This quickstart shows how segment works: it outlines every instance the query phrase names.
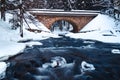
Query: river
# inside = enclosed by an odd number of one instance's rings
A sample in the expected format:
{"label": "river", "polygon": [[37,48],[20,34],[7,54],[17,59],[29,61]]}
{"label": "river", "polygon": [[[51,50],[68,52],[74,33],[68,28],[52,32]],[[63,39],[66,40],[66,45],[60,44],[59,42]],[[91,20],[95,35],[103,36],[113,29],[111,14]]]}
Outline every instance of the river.
{"label": "river", "polygon": [[30,46],[26,46],[26,47],[24,50],[24,51],[17,55],[12,57],[8,60],[6,61],[10,63],[10,65],[7,69],[6,74],[6,78],[2,80],[119,80],[120,78],[120,63],[119,58],[120,60],[120,54],[118,54],[114,53],[114,50],[120,50],[120,44],[116,43],[106,43],[98,41],[93,40],[75,39],[63,36],[62,38],[51,38],[44,40],[36,40],[44,45],[35,45],[31,47]]}

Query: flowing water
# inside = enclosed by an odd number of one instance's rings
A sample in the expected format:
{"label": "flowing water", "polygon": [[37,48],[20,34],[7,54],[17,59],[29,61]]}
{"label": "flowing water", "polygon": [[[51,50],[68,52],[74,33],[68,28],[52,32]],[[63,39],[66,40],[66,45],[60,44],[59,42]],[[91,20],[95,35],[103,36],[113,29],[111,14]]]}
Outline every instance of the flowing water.
{"label": "flowing water", "polygon": [[37,41],[43,43],[43,45],[35,45],[31,47],[27,46],[26,46],[25,50],[18,55],[12,57],[6,62],[10,62],[10,65],[7,70],[6,74],[6,78],[2,80],[120,80],[120,60],[119,62],[120,56],[119,52],[120,48],[120,44],[114,43],[105,43],[98,41],[93,40],[75,39],[67,37],[64,37],[60,38],[51,38],[44,40]]}

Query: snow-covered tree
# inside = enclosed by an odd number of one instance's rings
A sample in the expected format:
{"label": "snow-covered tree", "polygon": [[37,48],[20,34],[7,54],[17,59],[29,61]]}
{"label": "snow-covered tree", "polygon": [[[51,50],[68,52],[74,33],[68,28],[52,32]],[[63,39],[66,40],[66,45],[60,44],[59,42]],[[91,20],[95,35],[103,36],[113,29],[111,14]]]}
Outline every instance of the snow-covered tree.
{"label": "snow-covered tree", "polygon": [[12,23],[11,29],[16,30],[19,26],[20,28],[20,19],[19,15],[18,10],[14,11],[16,10],[12,11],[12,13],[11,13],[13,16],[13,18],[8,21],[11,23]]}
{"label": "snow-covered tree", "polygon": [[46,6],[46,0],[23,0],[23,4],[26,9],[37,8],[46,8],[47,4]]}
{"label": "snow-covered tree", "polygon": [[120,10],[120,0],[114,0],[113,3],[115,8],[119,10]]}
{"label": "snow-covered tree", "polygon": [[19,27],[22,27],[22,22],[21,24],[22,19],[21,18],[23,13],[22,8],[23,10],[22,1],[22,0],[17,1],[19,0],[8,0],[7,3],[8,4],[6,8],[8,8],[6,9],[10,11],[9,12],[13,14],[13,18],[9,21],[14,25],[10,26],[13,27],[11,28],[15,30],[16,29]]}
{"label": "snow-covered tree", "polygon": [[9,13],[13,14],[13,18],[9,21],[12,23],[13,23],[13,26],[12,24],[11,29],[15,29],[14,30],[18,28],[19,26],[20,28],[20,35],[23,36],[22,23],[23,25],[23,12],[24,14],[23,7],[23,1],[21,0],[2,0],[0,1],[1,3],[1,8],[0,6],[1,14],[1,20],[2,18],[5,22],[5,12],[11,12]]}

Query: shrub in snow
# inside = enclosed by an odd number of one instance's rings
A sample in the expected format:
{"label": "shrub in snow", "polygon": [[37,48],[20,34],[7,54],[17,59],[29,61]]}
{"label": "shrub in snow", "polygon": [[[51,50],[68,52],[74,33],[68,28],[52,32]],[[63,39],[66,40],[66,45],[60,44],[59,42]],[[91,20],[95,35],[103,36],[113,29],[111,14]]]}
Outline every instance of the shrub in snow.
{"label": "shrub in snow", "polygon": [[120,50],[118,49],[113,49],[112,48],[111,53],[117,54],[120,54]]}
{"label": "shrub in snow", "polygon": [[4,78],[5,78],[6,73],[5,73],[7,66],[8,65],[4,62],[0,62],[0,80]]}
{"label": "shrub in snow", "polygon": [[88,63],[84,61],[82,61],[81,66],[81,72],[90,71],[95,70],[95,69],[94,65]]}

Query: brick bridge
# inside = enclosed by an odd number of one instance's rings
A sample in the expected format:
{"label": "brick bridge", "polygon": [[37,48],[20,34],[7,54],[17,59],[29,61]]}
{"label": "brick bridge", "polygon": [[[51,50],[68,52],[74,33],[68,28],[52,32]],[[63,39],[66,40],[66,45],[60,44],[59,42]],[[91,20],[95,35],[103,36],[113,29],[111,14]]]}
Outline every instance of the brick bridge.
{"label": "brick bridge", "polygon": [[78,32],[88,23],[99,14],[99,11],[85,10],[78,10],[70,11],[56,10],[46,10],[36,9],[32,9],[28,11],[35,16],[36,16],[37,19],[42,23],[49,29],[51,29],[51,27],[56,21],[63,20],[69,22],[71,25],[72,23],[73,28],[73,32],[75,33]]}

